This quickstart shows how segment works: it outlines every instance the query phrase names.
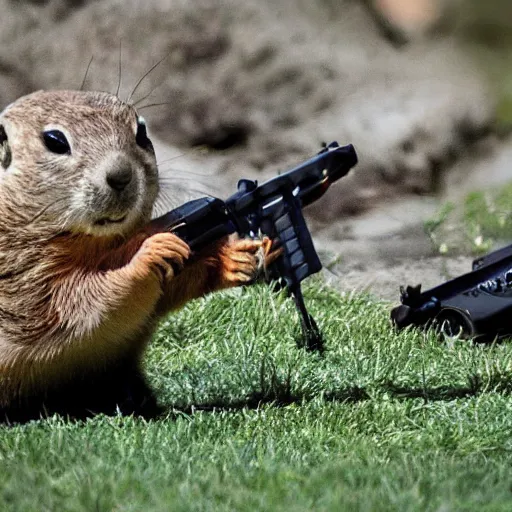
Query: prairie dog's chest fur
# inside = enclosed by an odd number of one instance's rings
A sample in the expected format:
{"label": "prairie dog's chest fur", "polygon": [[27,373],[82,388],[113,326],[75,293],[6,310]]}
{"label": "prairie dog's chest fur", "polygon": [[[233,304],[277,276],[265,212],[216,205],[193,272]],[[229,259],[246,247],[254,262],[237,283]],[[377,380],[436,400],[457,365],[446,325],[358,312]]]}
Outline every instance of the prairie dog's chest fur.
{"label": "prairie dog's chest fur", "polygon": [[2,283],[0,297],[0,368],[7,368],[12,380],[25,379],[28,368],[31,376],[25,383],[20,381],[17,386],[50,386],[66,375],[85,373],[121,354],[133,350],[134,355],[143,349],[144,343],[140,338],[145,336],[153,322],[154,302],[150,299],[159,293],[156,282],[154,287],[146,286],[135,292],[133,297],[115,297],[115,287],[104,286],[101,281],[104,271],[86,266],[60,245],[74,246],[75,241],[71,239],[41,250],[37,259],[17,275],[5,278]]}

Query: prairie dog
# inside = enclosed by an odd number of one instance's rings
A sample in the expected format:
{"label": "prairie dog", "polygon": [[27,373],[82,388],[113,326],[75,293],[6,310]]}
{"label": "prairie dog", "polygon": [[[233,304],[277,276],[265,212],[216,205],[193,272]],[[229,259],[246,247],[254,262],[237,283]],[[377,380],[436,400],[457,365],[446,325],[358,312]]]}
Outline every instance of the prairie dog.
{"label": "prairie dog", "polygon": [[10,421],[19,421],[55,412],[81,417],[98,412],[113,413],[117,411],[151,416],[158,411],[156,401],[138,367],[145,347],[161,317],[192,299],[213,291],[249,282],[255,275],[258,263],[256,254],[265,242],[254,240],[223,240],[192,259],[188,245],[172,233],[153,233],[150,222],[152,210],[159,191],[158,171],[154,151],[143,120],[134,107],[107,93],[72,91],[39,91],[16,100],[0,114],[0,415]]}

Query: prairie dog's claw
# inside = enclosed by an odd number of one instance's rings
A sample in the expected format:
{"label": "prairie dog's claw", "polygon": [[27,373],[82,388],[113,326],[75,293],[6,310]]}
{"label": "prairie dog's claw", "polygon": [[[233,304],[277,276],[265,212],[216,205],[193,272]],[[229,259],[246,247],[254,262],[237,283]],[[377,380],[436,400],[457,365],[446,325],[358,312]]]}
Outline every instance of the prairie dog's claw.
{"label": "prairie dog's claw", "polygon": [[260,240],[256,239],[240,239],[230,240],[222,249],[220,254],[221,268],[220,288],[227,288],[250,283],[256,280],[260,273],[282,253],[281,247],[275,251],[271,250],[272,246],[272,242],[267,236]]}
{"label": "prairie dog's claw", "polygon": [[269,266],[277,260],[277,258],[283,254],[283,248],[281,247],[274,248],[275,242],[266,236],[261,239],[262,245],[258,254],[259,260],[259,270],[264,272],[265,276],[267,274],[267,270]]}
{"label": "prairie dog's claw", "polygon": [[147,238],[133,258],[132,262],[140,273],[145,274],[149,272],[153,272],[167,280],[175,276],[177,272],[183,269],[185,262],[190,256],[191,251],[188,245],[181,238],[171,233],[165,232],[163,233],[158,233]]}

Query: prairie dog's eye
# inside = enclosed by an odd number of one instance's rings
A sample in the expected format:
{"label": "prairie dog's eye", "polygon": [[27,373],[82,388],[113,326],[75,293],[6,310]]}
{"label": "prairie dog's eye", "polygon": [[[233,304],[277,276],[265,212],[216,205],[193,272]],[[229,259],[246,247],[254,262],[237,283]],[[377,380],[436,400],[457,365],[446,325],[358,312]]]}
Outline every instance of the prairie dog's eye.
{"label": "prairie dog's eye", "polygon": [[45,145],[48,150],[54,153],[59,154],[71,154],[71,149],[69,143],[65,135],[61,131],[57,130],[47,130],[42,133],[42,138]]}
{"label": "prairie dog's eye", "polygon": [[142,148],[148,150],[153,150],[153,146],[150,140],[147,135],[146,123],[143,117],[139,116],[137,120],[137,124],[136,141],[137,145]]}
{"label": "prairie dog's eye", "polygon": [[0,125],[0,163],[3,168],[6,169],[8,168],[11,162],[12,157],[7,135],[3,126],[4,125]]}

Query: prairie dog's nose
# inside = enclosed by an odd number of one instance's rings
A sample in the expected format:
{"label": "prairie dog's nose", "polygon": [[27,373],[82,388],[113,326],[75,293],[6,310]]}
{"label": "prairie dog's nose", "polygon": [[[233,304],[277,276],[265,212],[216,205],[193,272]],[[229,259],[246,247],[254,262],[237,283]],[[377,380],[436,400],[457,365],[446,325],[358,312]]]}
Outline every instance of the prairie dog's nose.
{"label": "prairie dog's nose", "polygon": [[113,189],[119,192],[123,191],[126,187],[131,181],[133,176],[133,172],[132,167],[128,165],[124,165],[124,166],[113,169],[107,172],[106,179],[108,185]]}

